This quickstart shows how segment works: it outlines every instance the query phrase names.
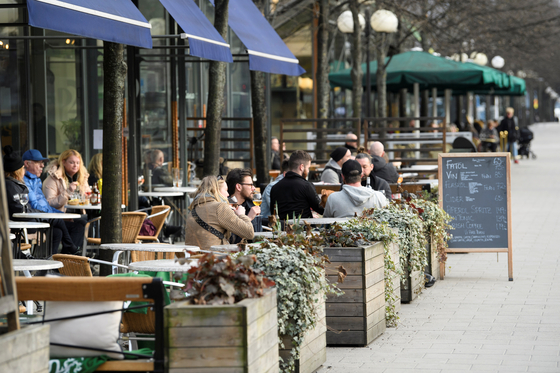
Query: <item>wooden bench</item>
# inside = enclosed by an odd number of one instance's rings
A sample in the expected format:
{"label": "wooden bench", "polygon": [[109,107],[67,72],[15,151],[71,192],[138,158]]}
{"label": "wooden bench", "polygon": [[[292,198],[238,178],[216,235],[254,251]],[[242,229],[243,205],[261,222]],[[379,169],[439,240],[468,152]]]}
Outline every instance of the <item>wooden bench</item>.
{"label": "wooden bench", "polygon": [[138,278],[116,277],[110,278],[88,277],[35,277],[31,278],[17,277],[16,284],[18,299],[50,301],[152,301],[155,314],[155,349],[153,359],[109,361],[98,367],[97,371],[164,372],[164,319],[163,315],[164,299],[164,288],[161,278]]}

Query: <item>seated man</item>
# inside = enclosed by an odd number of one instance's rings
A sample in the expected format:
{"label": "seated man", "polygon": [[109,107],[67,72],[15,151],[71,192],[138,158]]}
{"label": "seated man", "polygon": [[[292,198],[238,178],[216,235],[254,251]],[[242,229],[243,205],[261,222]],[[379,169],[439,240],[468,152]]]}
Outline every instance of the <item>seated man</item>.
{"label": "seated man", "polygon": [[168,186],[173,186],[173,178],[166,166],[163,166],[164,160],[164,154],[161,150],[157,149],[153,149],[149,154],[150,162],[147,167],[152,171],[152,184],[162,184]]}
{"label": "seated man", "polygon": [[366,153],[360,153],[356,156],[356,160],[362,167],[362,177],[361,186],[367,186],[367,179],[369,178],[370,182],[369,184],[373,190],[382,192],[387,199],[390,200],[392,199],[392,195],[390,187],[387,181],[376,176],[374,170],[374,166],[371,160],[371,157]]}
{"label": "seated man", "polygon": [[[24,153],[22,157],[26,170],[24,177],[24,181],[29,190],[29,204],[31,208],[42,212],[53,213],[62,213],[50,205],[43,194],[41,176],[45,163],[48,159],[43,157],[39,150],[31,149]],[[62,253],[67,254],[73,254],[78,252],[84,241],[84,234],[86,221],[82,219],[69,220],[53,219],[48,221],[53,229],[53,254],[56,254],[58,247],[61,242],[63,246]]]}
{"label": "seated man", "polygon": [[334,184],[342,184],[341,166],[349,159],[351,158],[351,151],[344,147],[337,147],[330,155],[331,159],[327,163],[321,176],[321,180],[325,183]]}
{"label": "seated man", "polygon": [[345,147],[351,151],[351,153],[356,153],[357,149],[357,143],[358,137],[353,133],[351,132],[346,135],[346,142],[344,146]]}
{"label": "seated man", "polygon": [[289,160],[283,160],[281,167],[281,174],[273,181],[268,184],[265,189],[262,195],[261,216],[266,219],[271,215],[270,194],[272,187],[282,180],[288,170]]}
{"label": "seated man", "polygon": [[253,182],[253,178],[251,170],[238,168],[230,170],[226,178],[226,183],[228,187],[228,191],[230,198],[234,196],[237,200],[237,203],[245,208],[246,214],[251,221],[260,214],[261,208],[253,203],[252,196],[255,190]]}
{"label": "seated man", "polygon": [[399,175],[396,169],[392,163],[386,162],[383,157],[384,153],[385,155],[383,143],[376,141],[371,144],[369,152],[372,157],[372,162],[374,166],[376,176],[381,178],[385,180],[389,183],[398,183]]}
{"label": "seated man", "polygon": [[348,160],[342,167],[342,175],[345,183],[342,187],[341,191],[330,194],[325,207],[323,217],[332,217],[336,218],[343,217],[352,217],[357,213],[358,217],[364,209],[373,208],[381,208],[387,205],[388,201],[380,192],[367,188],[361,186],[362,170],[362,166],[356,160]]}
{"label": "seated man", "polygon": [[314,185],[306,180],[312,160],[311,156],[305,151],[299,150],[291,154],[288,165],[289,171],[285,174],[284,178],[272,187],[270,195],[270,205],[273,210],[277,204],[278,209],[277,214],[281,220],[285,220],[300,216],[303,218],[313,218],[311,209],[321,214],[325,211],[320,205],[320,199],[316,192]]}

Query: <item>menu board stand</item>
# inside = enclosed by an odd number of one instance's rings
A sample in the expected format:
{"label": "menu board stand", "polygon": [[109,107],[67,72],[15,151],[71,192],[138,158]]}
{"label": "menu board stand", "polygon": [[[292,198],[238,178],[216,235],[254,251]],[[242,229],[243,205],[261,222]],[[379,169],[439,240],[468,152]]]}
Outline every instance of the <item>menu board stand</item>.
{"label": "menu board stand", "polygon": [[[446,252],[452,253],[497,252],[508,252],[508,280],[513,282],[512,257],[511,195],[510,184],[510,153],[440,153],[438,157],[439,204],[453,219],[450,224],[455,229],[450,232],[453,237],[449,240]],[[445,277],[445,264],[441,263],[441,279]]]}

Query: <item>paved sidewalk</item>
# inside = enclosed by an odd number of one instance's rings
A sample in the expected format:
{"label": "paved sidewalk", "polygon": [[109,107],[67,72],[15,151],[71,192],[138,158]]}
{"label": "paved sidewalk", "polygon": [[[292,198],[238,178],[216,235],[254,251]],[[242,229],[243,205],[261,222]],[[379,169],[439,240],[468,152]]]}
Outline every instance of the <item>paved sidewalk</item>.
{"label": "paved sidewalk", "polygon": [[399,327],[388,329],[385,334],[365,348],[327,348],[327,360],[319,373],[401,372],[560,372],[560,139],[560,123],[547,123],[531,126],[536,136],[531,145],[538,158],[520,161],[518,165],[512,164],[513,265],[514,281],[509,283],[507,276],[507,254],[501,253],[497,262],[497,253],[449,255],[446,279],[423,291],[422,297],[407,305],[402,304]]}

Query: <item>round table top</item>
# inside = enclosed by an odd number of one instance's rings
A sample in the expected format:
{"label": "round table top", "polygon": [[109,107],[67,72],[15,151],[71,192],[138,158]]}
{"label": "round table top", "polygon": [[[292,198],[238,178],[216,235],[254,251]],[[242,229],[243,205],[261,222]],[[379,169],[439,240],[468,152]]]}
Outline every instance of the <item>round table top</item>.
{"label": "round table top", "polygon": [[108,244],[101,244],[99,249],[105,249],[123,251],[135,251],[158,252],[182,252],[186,250],[195,251],[200,251],[199,247],[195,246],[185,245],[175,245],[159,243],[143,243],[139,244],[127,243],[110,243]]}
{"label": "round table top", "polygon": [[[64,207],[67,209],[75,209],[94,210],[100,210],[102,209],[102,205],[100,204],[94,205],[88,204],[86,205],[65,205]],[[122,204],[121,207],[122,209],[126,208],[126,205]]]}
{"label": "round table top", "polygon": [[191,193],[196,192],[197,188],[195,187],[155,187],[154,190],[156,192],[172,192],[187,193]]}
{"label": "round table top", "polygon": [[[311,225],[315,225],[332,224],[339,222],[345,222],[350,220],[352,218],[302,218],[301,217],[300,222],[302,225],[304,221]],[[286,221],[289,225],[294,223],[294,219],[290,219]]]}
{"label": "round table top", "polygon": [[27,218],[32,219],[30,218],[41,219],[80,219],[81,215],[80,214],[68,213],[16,213],[12,216],[18,218]]}
{"label": "round table top", "polygon": [[17,221],[10,221],[9,224],[9,228],[12,229],[23,229],[27,228],[30,229],[49,228],[50,224],[49,223],[41,222],[37,222]]}
{"label": "round table top", "polygon": [[259,236],[267,238],[271,238],[278,237],[279,233],[283,235],[287,233],[283,231],[279,232],[264,231],[262,232],[256,232],[254,233],[255,237]]}
{"label": "round table top", "polygon": [[55,269],[63,267],[63,263],[59,261],[50,260],[28,259],[14,259],[12,262],[14,271],[24,271],[26,270],[31,271],[42,270]]}
{"label": "round table top", "polygon": [[[229,244],[225,245],[215,245],[211,246],[211,250],[214,250],[218,252],[235,252],[239,251],[238,246],[237,244]],[[260,246],[260,244],[254,243],[250,244],[247,244],[247,246],[252,246],[256,247]]]}
{"label": "round table top", "polygon": [[177,197],[182,196],[185,194],[182,192],[139,192],[138,194],[139,196],[148,197]]}
{"label": "round table top", "polygon": [[147,271],[170,272],[186,272],[192,267],[198,265],[198,260],[194,259],[189,261],[183,265],[173,259],[163,259],[159,260],[155,260],[135,262],[129,264],[129,269],[137,271]]}

